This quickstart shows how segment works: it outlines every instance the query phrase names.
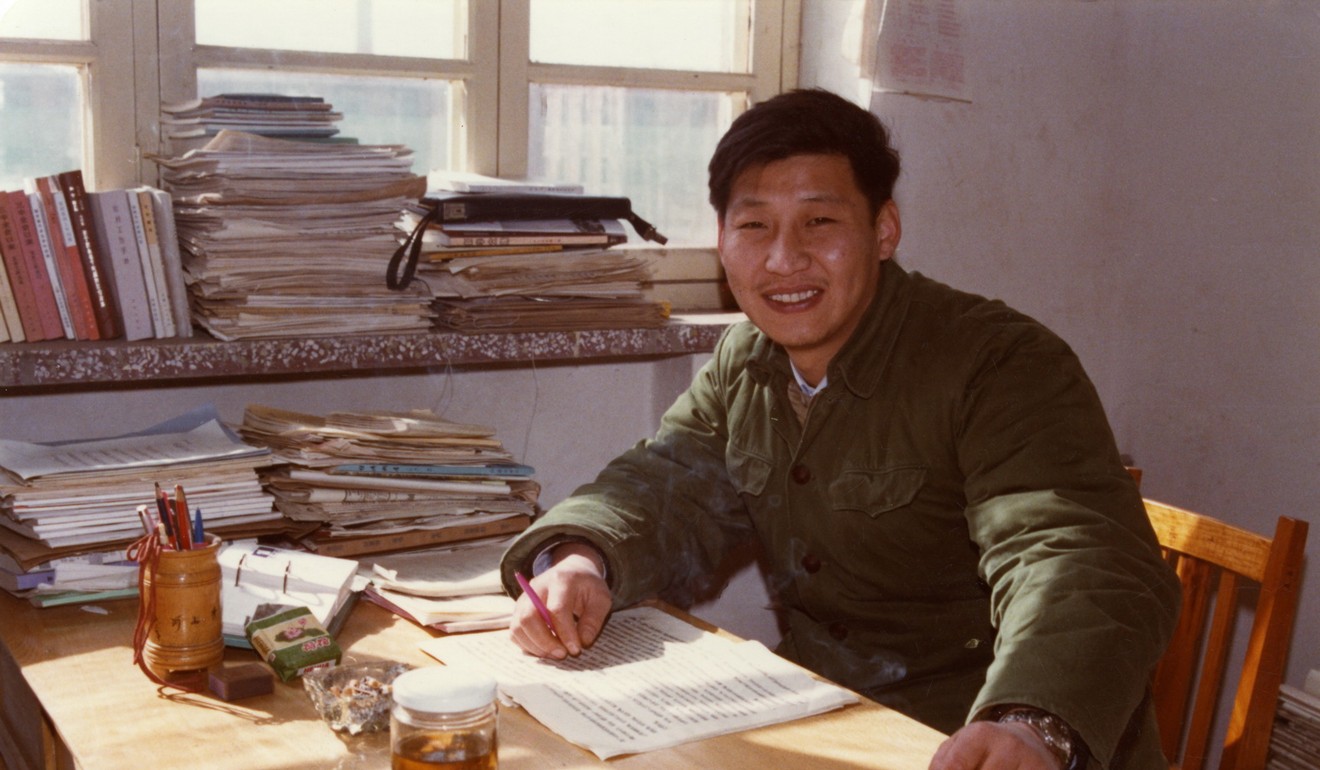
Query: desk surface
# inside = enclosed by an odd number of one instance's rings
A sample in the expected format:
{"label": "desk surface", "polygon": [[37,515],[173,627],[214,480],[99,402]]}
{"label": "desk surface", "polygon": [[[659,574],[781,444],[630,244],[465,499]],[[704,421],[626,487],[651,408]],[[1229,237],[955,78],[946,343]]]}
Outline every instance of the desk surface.
{"label": "desk surface", "polygon": [[[7,655],[5,678],[20,672],[78,766],[92,770],[160,766],[160,756],[176,767],[288,770],[306,768],[388,768],[388,749],[384,733],[353,737],[337,735],[318,718],[299,681],[277,683],[273,694],[227,703],[211,697],[159,690],[132,663],[131,640],[137,604],[133,599],[94,605],[94,612],[74,606],[39,609],[0,591],[0,655]],[[662,750],[601,761],[588,752],[563,740],[515,707],[500,710],[500,765],[502,770],[611,767],[626,770],[781,767],[835,769],[924,770],[943,735],[896,712],[868,701],[823,715]],[[368,602],[359,602],[338,638],[348,663],[387,658],[423,666],[437,663],[417,648],[431,633]],[[229,649],[226,654],[230,663],[255,661],[252,651]],[[0,682],[6,709],[14,708],[14,682]]]}

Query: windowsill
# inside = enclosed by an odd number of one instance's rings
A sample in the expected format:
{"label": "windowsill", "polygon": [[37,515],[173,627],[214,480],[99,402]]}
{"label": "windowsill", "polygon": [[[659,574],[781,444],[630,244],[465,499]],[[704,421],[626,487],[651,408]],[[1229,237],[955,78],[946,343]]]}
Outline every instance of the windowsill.
{"label": "windowsill", "polygon": [[351,335],[224,341],[208,337],[176,338],[163,340],[92,342],[59,341],[39,343],[0,344],[0,386],[6,393],[56,387],[64,389],[103,389],[117,385],[142,386],[194,380],[223,380],[340,374],[373,375],[440,367],[474,367],[529,363],[654,358],[710,352],[726,326],[744,317],[737,313],[704,313],[675,316],[661,328],[476,334],[441,333],[381,335]]}

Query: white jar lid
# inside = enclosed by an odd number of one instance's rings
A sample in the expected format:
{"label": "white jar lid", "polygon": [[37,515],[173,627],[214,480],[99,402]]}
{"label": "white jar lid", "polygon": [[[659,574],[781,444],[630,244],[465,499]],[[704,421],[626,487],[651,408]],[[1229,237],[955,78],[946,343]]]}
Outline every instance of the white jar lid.
{"label": "white jar lid", "polygon": [[407,671],[397,677],[392,683],[393,697],[395,703],[411,710],[442,713],[467,711],[489,705],[496,696],[496,681],[489,676],[476,672],[444,666],[428,666]]}

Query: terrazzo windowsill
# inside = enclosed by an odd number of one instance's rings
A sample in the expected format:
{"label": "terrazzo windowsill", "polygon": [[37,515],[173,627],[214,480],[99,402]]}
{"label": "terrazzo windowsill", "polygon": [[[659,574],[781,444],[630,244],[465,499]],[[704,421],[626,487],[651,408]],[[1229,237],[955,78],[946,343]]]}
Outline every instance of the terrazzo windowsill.
{"label": "terrazzo windowsill", "polygon": [[742,315],[724,313],[675,316],[666,326],[652,329],[620,329],[567,332],[527,332],[473,335],[450,333],[333,336],[224,341],[203,337],[132,342],[59,342],[0,344],[0,388],[7,392],[58,386],[93,386],[158,384],[173,381],[337,374],[371,374],[450,366],[464,367],[539,362],[567,362],[600,359],[652,358],[710,352],[724,329]]}

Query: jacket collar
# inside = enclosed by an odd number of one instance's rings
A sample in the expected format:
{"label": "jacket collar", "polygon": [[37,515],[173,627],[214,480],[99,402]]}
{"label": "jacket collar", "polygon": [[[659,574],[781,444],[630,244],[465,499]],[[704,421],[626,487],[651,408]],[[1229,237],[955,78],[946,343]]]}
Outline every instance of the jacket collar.
{"label": "jacket collar", "polygon": [[[882,263],[876,295],[858,327],[828,367],[828,377],[831,385],[844,385],[859,398],[868,398],[876,391],[881,375],[888,363],[909,305],[911,294],[911,277],[891,258]],[[786,383],[792,376],[787,355],[783,348],[759,331],[755,336],[748,363],[750,373],[762,383],[768,382],[774,372]]]}

